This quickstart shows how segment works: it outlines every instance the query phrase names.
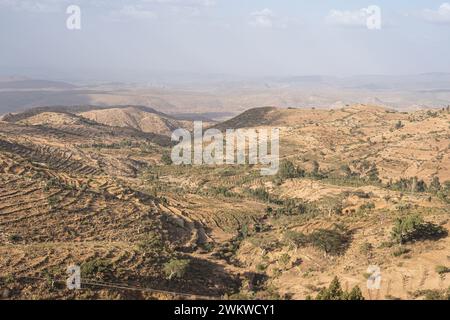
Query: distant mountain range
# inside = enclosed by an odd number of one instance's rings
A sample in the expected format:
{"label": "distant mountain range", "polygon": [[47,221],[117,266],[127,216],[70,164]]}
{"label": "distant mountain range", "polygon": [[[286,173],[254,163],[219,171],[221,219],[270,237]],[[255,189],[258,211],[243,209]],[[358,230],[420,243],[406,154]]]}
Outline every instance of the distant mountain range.
{"label": "distant mountain range", "polygon": [[158,85],[115,83],[73,84],[61,81],[31,79],[23,77],[0,77],[0,114],[16,112],[34,107],[66,105],[95,105],[102,106],[127,105],[145,105],[167,114],[176,114],[185,115],[189,118],[223,120],[251,108],[264,106],[318,108],[341,107],[352,104],[372,104],[399,109],[439,108],[450,104],[450,73],[426,73],[417,75],[367,75],[344,77],[323,76],[319,75],[305,76],[254,78],[236,78],[232,80],[228,77],[221,81],[219,77],[192,80],[192,84],[188,82]]}

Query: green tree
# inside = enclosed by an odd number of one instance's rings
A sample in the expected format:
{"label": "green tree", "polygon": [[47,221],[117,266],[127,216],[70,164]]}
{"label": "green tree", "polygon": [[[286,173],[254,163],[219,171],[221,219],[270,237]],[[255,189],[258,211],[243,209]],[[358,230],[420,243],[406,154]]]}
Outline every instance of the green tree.
{"label": "green tree", "polygon": [[346,300],[365,300],[361,290],[359,287],[360,286],[355,286],[347,295]]}
{"label": "green tree", "polygon": [[347,248],[349,244],[350,240],[350,235],[346,229],[338,226],[336,226],[331,230],[323,229],[319,229],[310,234],[309,239],[311,243],[314,247],[318,248],[324,251],[326,256],[329,254],[334,255],[338,255],[344,252]]}
{"label": "green tree", "polygon": [[344,300],[344,291],[342,290],[340,282],[337,276],[332,280],[332,281],[327,289],[322,289],[318,294],[316,298],[316,300]]}
{"label": "green tree", "polygon": [[441,184],[439,178],[440,177],[434,176],[431,182],[430,187],[431,190],[436,192],[440,190],[441,188]]}
{"label": "green tree", "polygon": [[328,288],[323,289],[317,294],[316,300],[365,300],[360,289],[357,285],[349,292],[344,291],[342,288],[338,277],[335,277],[330,284]]}
{"label": "green tree", "polygon": [[391,236],[393,240],[400,244],[402,244],[410,241],[426,239],[437,239],[443,237],[447,235],[447,230],[442,227],[429,222],[425,222],[418,214],[408,216],[399,218],[395,220],[394,226],[391,232]]}
{"label": "green tree", "polygon": [[182,278],[185,274],[190,263],[190,261],[186,259],[179,259],[173,258],[175,259],[172,259],[164,265],[164,272],[166,275],[167,279],[172,280],[170,279],[177,278]]}

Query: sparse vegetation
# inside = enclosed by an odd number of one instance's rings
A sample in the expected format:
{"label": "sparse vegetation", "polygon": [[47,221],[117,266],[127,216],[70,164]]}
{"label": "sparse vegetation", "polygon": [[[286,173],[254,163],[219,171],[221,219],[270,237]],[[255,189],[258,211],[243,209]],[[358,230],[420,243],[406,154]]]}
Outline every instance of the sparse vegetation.
{"label": "sparse vegetation", "polygon": [[172,164],[172,160],[170,154],[166,152],[162,154],[161,160],[164,165],[170,165]]}
{"label": "sparse vegetation", "polygon": [[167,262],[164,266],[164,271],[168,280],[170,280],[174,278],[180,278],[184,277],[190,263],[190,261],[186,259],[178,259],[174,258]]}
{"label": "sparse vegetation", "polygon": [[394,257],[399,257],[408,253],[412,250],[409,249],[404,247],[399,247],[395,249],[392,254],[393,254]]}
{"label": "sparse vegetation", "polygon": [[418,298],[423,297],[424,300],[450,300],[450,287],[446,290],[429,290],[431,289],[425,290],[419,290],[413,293],[413,298]]}
{"label": "sparse vegetation", "polygon": [[447,266],[438,265],[440,266],[436,266],[435,270],[439,275],[443,275],[449,273],[450,273],[450,267],[445,267]]}
{"label": "sparse vegetation", "polygon": [[295,166],[292,162],[288,160],[285,160],[280,163],[280,167],[278,172],[278,176],[282,179],[290,179],[304,177],[305,175],[305,171]]}
{"label": "sparse vegetation", "polygon": [[336,276],[330,284],[328,288],[321,290],[316,297],[315,300],[365,300],[359,287],[355,286],[350,292],[345,292],[342,288],[339,280]]}
{"label": "sparse vegetation", "polygon": [[[221,166],[171,165],[169,149],[170,137],[128,128],[112,127],[94,122],[85,122],[68,111],[56,124],[48,120],[62,116],[49,114],[43,123],[38,112],[30,116],[10,115],[9,119],[21,119],[21,123],[0,121],[0,274],[15,276],[6,283],[5,276],[0,281],[0,292],[7,286],[9,298],[108,299],[172,298],[172,294],[163,294],[87,286],[80,291],[68,291],[54,279],[64,278],[68,263],[81,263],[82,279],[166,290],[174,292],[255,299],[304,298],[305,294],[326,300],[359,300],[364,298],[359,287],[352,287],[355,279],[362,287],[372,274],[367,273],[367,265],[379,264],[383,271],[383,289],[376,299],[446,299],[449,268],[447,229],[449,224],[450,184],[448,180],[448,113],[439,111],[434,119],[425,110],[407,113],[362,106],[349,106],[344,110],[289,110],[270,108],[249,113],[245,119],[231,119],[239,127],[250,124],[271,126],[274,119],[280,128],[282,162],[277,176],[261,176],[261,165],[225,165]],[[32,274],[41,276],[42,282],[22,279]],[[321,289],[335,275],[340,276],[343,286],[337,278],[326,288]],[[224,123],[208,124],[220,128]]]}
{"label": "sparse vegetation", "polygon": [[93,259],[91,260],[86,262],[81,265],[81,274],[82,278],[86,279],[90,279],[95,278],[103,279],[112,273],[113,269],[113,267],[110,261],[109,260],[101,259]]}
{"label": "sparse vegetation", "polygon": [[439,226],[430,222],[425,222],[420,216],[416,215],[410,215],[405,217],[397,218],[391,233],[392,239],[401,244],[412,241],[432,239],[438,239],[447,236],[447,231],[441,226]]}

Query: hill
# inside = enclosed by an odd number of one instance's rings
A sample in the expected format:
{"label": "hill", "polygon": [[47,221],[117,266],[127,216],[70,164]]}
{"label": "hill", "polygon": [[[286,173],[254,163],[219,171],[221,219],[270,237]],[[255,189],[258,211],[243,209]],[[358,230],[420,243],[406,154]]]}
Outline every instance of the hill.
{"label": "hill", "polygon": [[181,121],[153,110],[134,107],[129,107],[93,110],[78,113],[83,117],[103,124],[112,126],[133,128],[145,132],[151,132],[169,136],[174,130],[179,128],[192,129],[192,123],[188,121]]}
{"label": "hill", "polygon": [[46,121],[50,124],[57,122],[56,118],[48,122],[49,113],[57,114],[59,118],[64,114],[68,117],[80,117],[89,121],[108,126],[134,129],[146,133],[152,133],[160,135],[170,136],[173,130],[180,128],[192,129],[192,121],[180,120],[172,117],[148,107],[140,106],[115,106],[111,107],[83,105],[85,106],[72,106],[68,107],[64,106],[42,107],[34,108],[18,113],[4,115],[1,119],[4,121],[16,123],[38,124]]}
{"label": "hill", "polygon": [[374,164],[377,168],[380,180],[386,181],[417,176],[430,182],[435,175],[443,181],[450,180],[449,136],[448,127],[450,116],[447,110],[406,112],[400,112],[375,106],[357,105],[349,107],[328,110],[318,109],[283,109],[268,107],[251,109],[229,120],[214,126],[222,130],[229,128],[247,128],[256,126],[277,127],[281,128],[281,150],[283,157],[307,167],[314,161],[318,161],[321,167],[338,172],[343,165],[349,165],[354,170],[363,173],[363,168]]}
{"label": "hill", "polygon": [[[346,291],[358,285],[366,299],[421,299],[442,298],[450,284],[448,276],[450,239],[450,162],[449,110],[421,110],[407,113],[366,105],[355,105],[337,109],[283,109],[272,107],[251,109],[230,120],[216,125],[219,129],[275,126],[280,128],[281,164],[277,176],[261,176],[258,165],[207,166],[171,165],[165,156],[171,152],[169,137],[145,132],[141,126],[172,118],[143,107],[119,106],[114,108],[89,106],[42,108],[5,116],[0,126],[0,293],[8,299],[86,298],[91,299],[162,299],[226,297],[244,299],[304,299],[308,296],[316,296],[337,275]],[[73,263],[81,266],[83,283],[82,290],[70,291],[65,288],[66,268]],[[378,266],[383,274],[380,290],[369,290],[366,285],[371,264]],[[93,112],[116,126],[99,123],[80,115]],[[162,132],[170,125],[166,124],[155,131]],[[142,117],[157,117],[145,122]]]}

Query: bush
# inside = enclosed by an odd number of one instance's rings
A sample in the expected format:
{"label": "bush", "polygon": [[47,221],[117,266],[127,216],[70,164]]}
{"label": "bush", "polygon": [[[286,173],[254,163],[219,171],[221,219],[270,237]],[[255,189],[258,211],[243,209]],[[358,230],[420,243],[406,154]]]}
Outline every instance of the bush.
{"label": "bush", "polygon": [[441,184],[439,178],[436,176],[434,176],[431,183],[430,184],[430,189],[435,192],[439,192],[437,191],[441,190]]}
{"label": "bush", "polygon": [[396,257],[398,257],[404,254],[406,254],[410,252],[412,250],[402,247],[400,247],[398,248],[393,251],[393,255]]}
{"label": "bush", "polygon": [[310,242],[313,246],[322,250],[325,252],[325,255],[331,254],[332,255],[338,255],[344,252],[347,248],[350,242],[350,235],[348,231],[344,228],[339,226],[335,226],[333,230],[321,229],[317,230],[312,233],[309,237]]}
{"label": "bush", "polygon": [[443,275],[447,273],[450,273],[450,268],[445,266],[439,265],[440,266],[436,266],[435,270],[439,275]]}
{"label": "bush", "polygon": [[404,126],[401,120],[399,120],[395,125],[395,129],[399,130],[400,129],[404,127]]}
{"label": "bush", "polygon": [[259,272],[265,272],[267,269],[267,265],[261,263],[256,266],[256,270]]}
{"label": "bush", "polygon": [[162,157],[161,158],[162,163],[165,165],[172,165],[172,161],[171,156],[167,153],[163,153]]}
{"label": "bush", "polygon": [[434,240],[447,236],[447,230],[442,227],[429,222],[425,222],[420,216],[416,215],[412,215],[407,217],[397,218],[391,233],[392,239],[401,244],[411,241],[431,239]]}
{"label": "bush", "polygon": [[372,164],[372,165],[367,173],[366,173],[369,180],[369,181],[374,182],[380,182],[379,176],[379,172],[377,167],[376,164]]}
{"label": "bush", "polygon": [[342,165],[340,169],[344,174],[346,178],[347,177],[348,178],[352,176],[352,173],[351,168],[347,165]]}
{"label": "bush", "polygon": [[306,215],[313,216],[317,215],[321,213],[320,209],[315,205],[310,203],[302,202],[291,199],[289,199],[285,201],[284,200],[283,207],[277,209],[276,211],[276,215],[286,215],[290,216],[297,215]]}
{"label": "bush", "polygon": [[22,237],[21,236],[16,234],[11,234],[13,235],[8,236],[8,240],[13,243],[14,243],[18,242],[22,240]]}
{"label": "bush", "polygon": [[138,249],[143,253],[145,253],[160,252],[163,248],[164,247],[162,238],[161,237],[158,233],[152,232],[147,233],[138,244]]}
{"label": "bush", "polygon": [[416,291],[413,295],[415,298],[424,297],[424,300],[450,300],[450,287],[446,290],[420,290]]}
{"label": "bush", "polygon": [[93,259],[81,265],[81,276],[86,278],[93,277],[103,279],[107,274],[111,273],[112,265],[110,261],[109,260],[99,259]]}
{"label": "bush", "polygon": [[332,281],[327,289],[323,289],[317,294],[316,300],[365,300],[360,289],[357,285],[349,292],[343,291],[339,280],[336,276]]}
{"label": "bush", "polygon": [[281,162],[278,174],[279,178],[283,179],[290,179],[295,178],[302,177],[306,176],[304,170],[294,166],[292,162],[288,160],[285,160]]}
{"label": "bush", "polygon": [[284,268],[287,268],[289,264],[291,259],[289,255],[290,254],[284,253],[285,254],[281,255],[278,261],[280,265],[281,264]]}
{"label": "bush", "polygon": [[375,204],[372,202],[367,202],[369,203],[365,203],[360,206],[359,211],[359,212],[363,212],[368,211],[375,209]]}
{"label": "bush", "polygon": [[412,192],[426,192],[428,188],[426,184],[423,180],[420,180],[416,177],[415,177],[407,179],[408,178],[402,178],[394,183],[390,182],[387,186],[392,189],[397,191]]}
{"label": "bush", "polygon": [[361,290],[358,286],[355,286],[347,295],[345,300],[365,300]]}
{"label": "bush", "polygon": [[179,259],[173,258],[175,259],[172,259],[164,265],[164,272],[168,280],[170,280],[174,278],[182,278],[185,274],[190,263],[190,261],[186,259]]}
{"label": "bush", "polygon": [[249,189],[248,192],[251,196],[259,200],[266,202],[270,201],[270,194],[262,187],[254,189]]}
{"label": "bush", "polygon": [[361,254],[366,255],[367,255],[371,252],[373,248],[372,244],[368,242],[365,242],[361,245],[360,250]]}
{"label": "bush", "polygon": [[308,242],[308,237],[304,234],[299,232],[288,230],[283,235],[283,242],[288,245],[291,246],[300,247],[305,246]]}

